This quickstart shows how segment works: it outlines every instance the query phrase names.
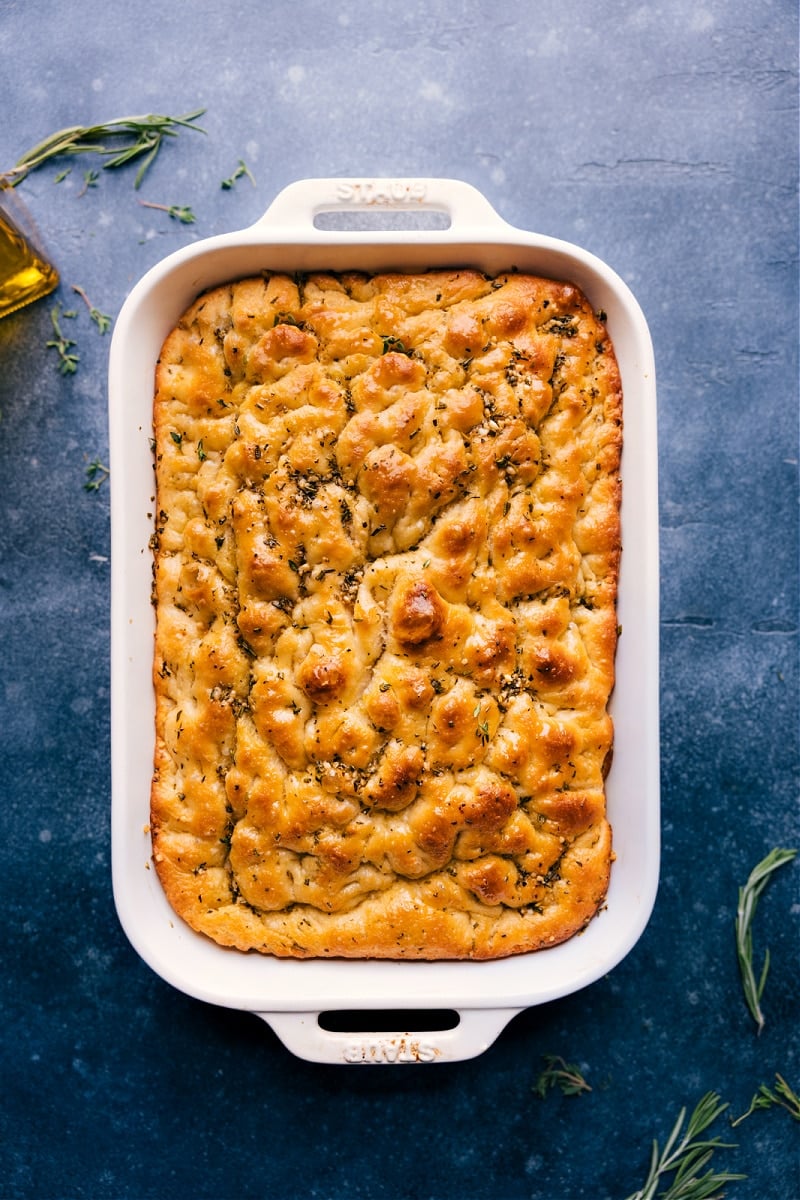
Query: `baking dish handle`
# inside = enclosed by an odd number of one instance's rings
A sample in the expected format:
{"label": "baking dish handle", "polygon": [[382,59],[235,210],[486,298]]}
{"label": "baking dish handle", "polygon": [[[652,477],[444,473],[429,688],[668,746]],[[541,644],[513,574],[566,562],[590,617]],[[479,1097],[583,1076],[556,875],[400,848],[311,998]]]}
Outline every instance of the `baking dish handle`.
{"label": "baking dish handle", "polygon": [[259,229],[278,227],[284,235],[291,230],[304,239],[329,236],[315,226],[316,217],[325,212],[372,211],[412,212],[427,211],[443,213],[449,218],[449,228],[454,234],[463,229],[473,236],[476,230],[487,231],[510,228],[478,189],[462,180],[441,178],[311,178],[294,182],[280,191],[254,227]]}
{"label": "baking dish handle", "polygon": [[[414,1031],[365,1033],[332,1031],[322,1027],[318,1012],[256,1012],[272,1029],[287,1049],[300,1058],[316,1063],[389,1065],[411,1063],[456,1062],[476,1057],[489,1048],[513,1017],[523,1010],[518,1008],[460,1010],[456,1014],[458,1021],[454,1028],[421,1032]],[[363,1024],[368,1028],[370,1023],[367,1013]]]}

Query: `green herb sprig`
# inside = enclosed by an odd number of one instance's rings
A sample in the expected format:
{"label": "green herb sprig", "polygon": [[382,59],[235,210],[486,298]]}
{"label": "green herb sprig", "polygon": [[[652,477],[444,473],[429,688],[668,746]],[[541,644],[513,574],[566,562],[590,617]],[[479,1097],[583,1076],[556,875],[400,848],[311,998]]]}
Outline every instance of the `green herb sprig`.
{"label": "green herb sprig", "polygon": [[735,1127],[757,1110],[766,1109],[776,1106],[784,1108],[795,1120],[800,1121],[800,1098],[781,1075],[776,1072],[775,1078],[776,1082],[773,1090],[764,1084],[760,1085],[750,1104],[748,1110],[735,1120],[731,1122],[731,1126]]}
{"label": "green herb sprig", "polygon": [[756,1024],[758,1034],[763,1029],[765,1021],[761,1007],[761,1001],[770,965],[769,949],[766,950],[760,974],[757,979],[753,963],[752,925],[759,900],[774,871],[794,859],[797,853],[797,849],[774,848],[752,870],[745,885],[739,889],[735,928],[737,956],[746,1004]]}
{"label": "green herb sprig", "polygon": [[83,486],[87,492],[98,492],[104,481],[110,477],[110,469],[99,460],[99,458],[95,458],[86,468],[86,481]]}
{"label": "green herb sprig", "polygon": [[78,194],[79,197],[85,194],[89,189],[97,186],[100,176],[99,172],[94,169],[89,169],[84,172],[83,181],[83,186]]}
{"label": "green herb sprig", "polygon": [[237,180],[243,177],[249,178],[255,187],[255,179],[243,159],[239,159],[238,164],[230,176],[221,181],[221,188],[225,190],[229,190],[233,188]]}
{"label": "green herb sprig", "polygon": [[[56,349],[59,359],[59,370],[62,375],[76,374],[78,368],[79,356],[73,349],[77,343],[64,335],[60,325],[60,318],[62,314],[61,306],[57,303],[50,312],[52,326],[55,336],[46,343],[47,347]],[[74,313],[64,313],[65,316],[74,316]]]}
{"label": "green herb sprig", "polygon": [[124,117],[94,125],[74,125],[55,132],[24,153],[15,165],[0,176],[0,182],[16,186],[33,170],[44,163],[57,157],[93,153],[105,158],[103,168],[117,168],[137,159],[142,160],[133,185],[138,189],[166,138],[176,137],[181,128],[206,133],[195,123],[206,110],[202,108],[178,117],[156,114]]}
{"label": "green herb sprig", "polygon": [[112,322],[112,318],[108,314],[104,313],[92,304],[83,288],[78,285],[72,285],[72,290],[82,298],[88,308],[90,317],[97,326],[101,334],[105,334],[110,329]]}
{"label": "green herb sprig", "polygon": [[734,1144],[724,1143],[717,1137],[705,1139],[700,1137],[727,1108],[716,1093],[710,1092],[701,1098],[688,1120],[685,1131],[681,1133],[687,1111],[683,1107],[663,1149],[659,1151],[658,1143],[654,1139],[649,1170],[644,1186],[629,1196],[626,1200],[654,1200],[660,1185],[668,1175],[673,1176],[666,1189],[658,1193],[659,1200],[717,1200],[722,1194],[718,1189],[729,1182],[744,1179],[745,1175],[705,1170],[717,1149],[735,1149]]}
{"label": "green herb sprig", "polygon": [[541,1098],[545,1098],[549,1090],[557,1087],[564,1096],[571,1096],[592,1091],[591,1087],[585,1079],[577,1065],[568,1063],[561,1056],[545,1055],[544,1060],[546,1065],[540,1074],[533,1089]]}
{"label": "green herb sprig", "polygon": [[159,203],[144,201],[140,201],[142,206],[163,211],[171,218],[186,224],[195,223],[196,217],[190,206],[172,205],[167,205]]}

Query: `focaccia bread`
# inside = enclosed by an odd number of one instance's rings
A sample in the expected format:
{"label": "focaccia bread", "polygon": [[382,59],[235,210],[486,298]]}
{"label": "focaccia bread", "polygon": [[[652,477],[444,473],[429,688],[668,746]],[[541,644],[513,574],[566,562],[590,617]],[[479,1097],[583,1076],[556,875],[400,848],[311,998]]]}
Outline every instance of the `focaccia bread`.
{"label": "focaccia bread", "polygon": [[607,705],[614,681],[620,529],[621,386],[615,355],[602,320],[575,286],[516,273],[490,278],[473,270],[418,274],[263,275],[202,294],[167,337],[157,369],[154,415],[157,496],[154,558],[156,741],[151,817],[154,861],[169,903],[190,926],[226,946],[283,956],[427,959],[495,958],[555,945],[582,929],[604,901],[612,855],[604,782],[614,734]]}

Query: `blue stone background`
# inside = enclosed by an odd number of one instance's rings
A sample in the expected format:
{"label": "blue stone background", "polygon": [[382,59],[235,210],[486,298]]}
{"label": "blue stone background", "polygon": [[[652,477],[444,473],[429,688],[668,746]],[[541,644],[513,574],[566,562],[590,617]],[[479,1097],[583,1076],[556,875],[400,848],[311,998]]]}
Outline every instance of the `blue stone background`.
{"label": "blue stone background", "polygon": [[[148,111],[179,114],[204,105],[207,136],[185,133],[165,149],[137,193],[131,168],[106,173],[82,196],[83,160],[57,185],[57,165],[32,173],[19,190],[62,274],[56,295],[0,322],[0,598],[2,626],[2,1096],[2,1197],[317,1200],[623,1200],[644,1182],[652,1138],[665,1139],[680,1109],[716,1090],[737,1116],[777,1070],[800,1091],[798,1040],[799,861],[775,875],[755,918],[756,958],[772,950],[760,1037],[744,1007],[732,942],[738,885],[772,846],[799,846],[798,763],[797,10],[789,0],[678,0],[665,4],[578,0],[570,5],[415,2],[175,3],[0,2],[0,162],[4,168],[55,128]],[[583,992],[519,1015],[485,1054],[466,1063],[370,1070],[309,1064],[294,1057],[255,1016],[211,1007],[174,991],[138,959],[117,923],[111,893],[109,838],[109,495],[84,490],[88,462],[107,456],[106,375],[108,345],[82,311],[68,327],[81,355],[78,374],[62,378],[47,343],[53,302],[80,308],[72,283],[112,315],[147,268],[184,242],[252,224],[283,185],[306,176],[456,176],[476,185],[511,224],[578,242],[611,264],[633,289],[650,323],[658,367],[662,597],[662,879],[648,930],[623,964]],[[726,1115],[714,1130],[738,1148],[717,1152],[713,1165],[748,1175],[726,1194],[754,1200],[800,1196],[797,1122],[773,1109],[729,1129]],[[546,1054],[578,1063],[593,1091],[578,1097],[533,1092]],[[138,201],[190,204],[198,223],[184,226]],[[220,187],[242,157],[256,180]]]}

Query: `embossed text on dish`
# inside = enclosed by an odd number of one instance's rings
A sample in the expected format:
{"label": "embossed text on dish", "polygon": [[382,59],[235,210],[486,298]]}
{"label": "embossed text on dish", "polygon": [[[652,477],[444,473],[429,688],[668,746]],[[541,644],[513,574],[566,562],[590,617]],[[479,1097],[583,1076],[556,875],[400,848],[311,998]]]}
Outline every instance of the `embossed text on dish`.
{"label": "embossed text on dish", "polygon": [[426,195],[426,184],[422,181],[396,179],[398,180],[367,180],[343,181],[337,185],[336,194],[337,201],[371,204],[419,203],[424,200]]}

